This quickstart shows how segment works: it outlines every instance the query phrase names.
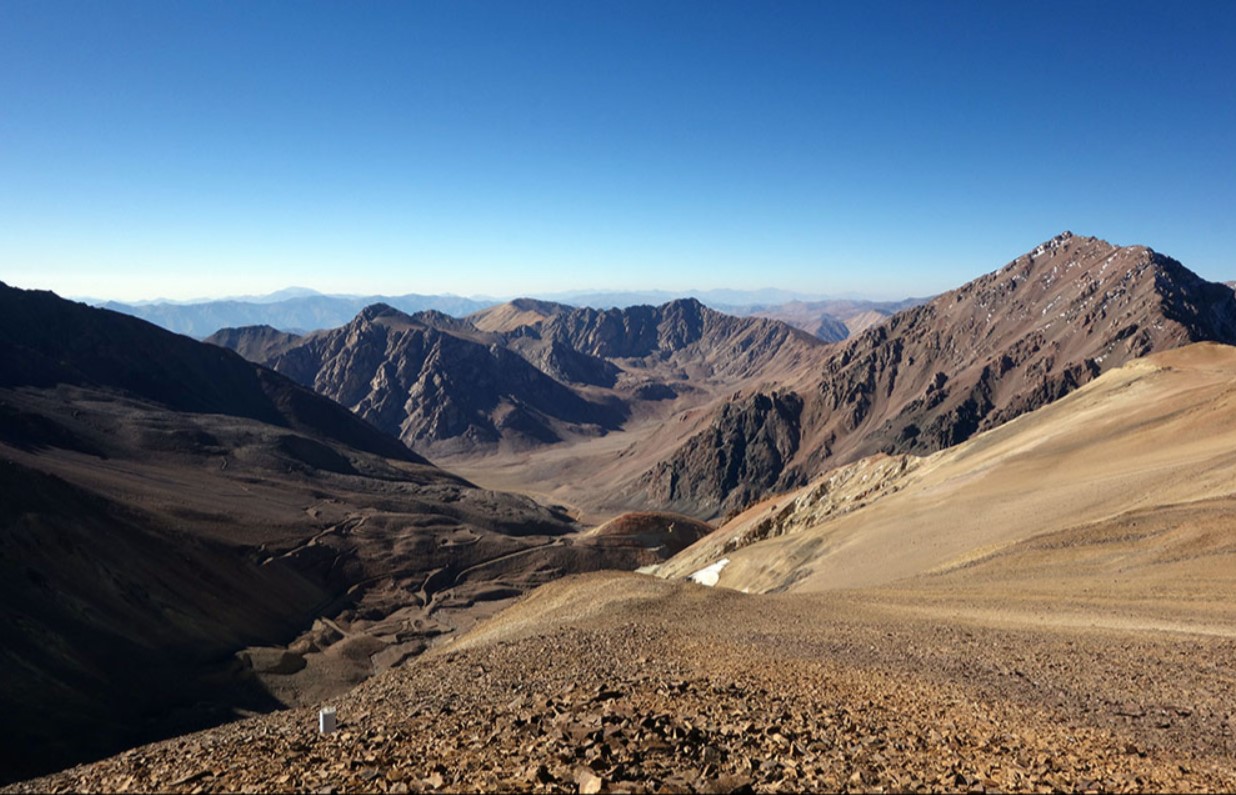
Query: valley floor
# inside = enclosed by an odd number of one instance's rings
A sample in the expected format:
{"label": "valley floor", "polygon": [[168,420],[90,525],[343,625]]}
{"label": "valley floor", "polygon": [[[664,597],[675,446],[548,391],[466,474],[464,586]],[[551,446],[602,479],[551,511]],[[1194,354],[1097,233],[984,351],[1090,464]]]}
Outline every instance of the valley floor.
{"label": "valley floor", "polygon": [[364,683],[337,701],[341,730],[324,737],[316,733],[316,708],[284,711],[135,749],[107,760],[12,786],[5,791],[564,791],[568,792],[761,791],[1231,791],[1236,788],[1236,744],[1231,727],[1236,681],[1229,666],[1236,644],[1227,612],[1204,612],[1205,621],[1117,619],[1144,614],[1098,600],[1078,601],[1067,609],[1035,609],[1032,598],[994,601],[986,588],[971,594],[928,587],[805,594],[751,595],[631,574],[601,573],[568,578],[543,587],[464,637]]}

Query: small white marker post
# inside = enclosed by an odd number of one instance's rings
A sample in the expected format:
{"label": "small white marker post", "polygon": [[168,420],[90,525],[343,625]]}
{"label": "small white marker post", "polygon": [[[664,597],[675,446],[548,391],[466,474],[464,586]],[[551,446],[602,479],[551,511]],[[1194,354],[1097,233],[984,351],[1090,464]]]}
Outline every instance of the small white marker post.
{"label": "small white marker post", "polygon": [[319,732],[324,735],[332,733],[336,728],[336,707],[325,707],[320,710],[319,717]]}

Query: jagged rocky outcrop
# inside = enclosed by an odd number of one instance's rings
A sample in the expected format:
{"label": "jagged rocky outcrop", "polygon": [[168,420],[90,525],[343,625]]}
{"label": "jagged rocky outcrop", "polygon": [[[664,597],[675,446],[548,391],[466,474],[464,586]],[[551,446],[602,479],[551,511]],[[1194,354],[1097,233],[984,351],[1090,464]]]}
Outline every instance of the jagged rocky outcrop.
{"label": "jagged rocky outcrop", "polygon": [[[897,315],[836,347],[823,359],[808,386],[799,388],[798,447],[789,456],[769,456],[761,439],[766,415],[753,401],[730,403],[717,411],[711,424],[640,478],[639,487],[652,505],[707,516],[733,511],[759,495],[788,487],[829,468],[877,452],[926,453],[950,446],[1058,398],[1110,368],[1145,354],[1203,340],[1236,343],[1236,302],[1230,289],[1201,279],[1178,262],[1143,246],[1118,247],[1104,241],[1063,233],[997,271]],[[763,487],[735,488],[724,473],[738,468]],[[737,428],[749,431],[712,456],[701,454]]]}
{"label": "jagged rocky outcrop", "polygon": [[345,327],[304,337],[299,343],[265,360],[269,366],[347,407],[370,422],[413,447],[449,452],[507,441],[513,445],[545,444],[560,440],[567,432],[602,433],[618,426],[624,416],[620,407],[587,399],[535,367],[491,337],[479,333],[469,322],[438,314],[407,315],[382,304],[368,307]]}
{"label": "jagged rocky outcrop", "polygon": [[767,492],[785,490],[802,484],[797,479],[802,476],[786,467],[800,446],[802,398],[793,392],[755,393],[743,400],[724,404],[710,428],[688,440],[671,459],[659,463],[648,477],[648,496],[652,503],[666,505],[685,504],[714,513],[728,501],[742,505]]}
{"label": "jagged rocky outcrop", "polygon": [[541,337],[557,341],[576,351],[592,356],[611,360],[638,359],[673,362],[700,368],[699,374],[705,376],[747,377],[771,365],[784,348],[811,349],[819,346],[819,340],[782,322],[761,318],[739,318],[710,309],[694,299],[680,299],[657,307],[642,306],[605,310],[582,308],[552,315],[534,328]]}
{"label": "jagged rocky outcrop", "polygon": [[726,316],[688,298],[657,307],[641,306],[603,311],[521,299],[462,320],[431,311],[409,316],[382,304],[369,307],[345,327],[300,338],[263,356],[259,345],[249,344],[244,330],[223,330],[211,340],[235,348],[245,345],[260,355],[257,360],[335,400],[412,447],[436,455],[463,454],[500,448],[522,449],[608,433],[623,427],[635,404],[673,401],[683,392],[705,393],[798,361],[823,345],[819,340],[776,320]]}

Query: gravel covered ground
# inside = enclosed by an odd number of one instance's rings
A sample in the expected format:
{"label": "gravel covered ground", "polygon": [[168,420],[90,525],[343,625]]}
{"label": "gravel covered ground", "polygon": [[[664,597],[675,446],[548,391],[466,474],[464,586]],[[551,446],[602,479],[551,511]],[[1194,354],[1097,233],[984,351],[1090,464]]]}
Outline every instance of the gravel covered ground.
{"label": "gravel covered ground", "polygon": [[924,791],[1233,791],[1236,785],[1231,718],[1236,686],[1228,661],[1236,658],[1236,642],[1224,637],[1136,630],[1002,626],[900,610],[857,594],[752,596],[630,575],[605,573],[575,577],[549,584],[464,638],[371,679],[337,701],[340,729],[327,737],[316,734],[316,708],[289,710],[132,750],[116,757],[10,787],[10,791],[541,791],[545,792]]}

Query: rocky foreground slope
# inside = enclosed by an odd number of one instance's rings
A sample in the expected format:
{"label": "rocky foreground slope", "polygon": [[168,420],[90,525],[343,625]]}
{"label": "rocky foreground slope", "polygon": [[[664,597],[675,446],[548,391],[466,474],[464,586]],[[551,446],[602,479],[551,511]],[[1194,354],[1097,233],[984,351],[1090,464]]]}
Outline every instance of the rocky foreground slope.
{"label": "rocky foreground slope", "polygon": [[1236,299],[1228,288],[1201,279],[1174,260],[1142,246],[1118,247],[1103,241],[1064,233],[990,274],[902,313],[827,351],[824,357],[778,387],[744,394],[715,409],[703,428],[643,474],[629,490],[631,501],[704,516],[732,513],[762,496],[795,488],[824,471],[877,452],[922,454],[948,447],[1057,399],[1109,369],[1146,354],[1204,340],[1236,343]]}
{"label": "rocky foreground slope", "polygon": [[552,583],[470,635],[334,699],[342,725],[331,736],[317,734],[316,709],[291,710],[140,748],[107,760],[10,787],[8,791],[169,791],[562,792],[1045,791],[1224,791],[1236,786],[1230,706],[1236,694],[1224,663],[1236,649],[1232,638],[976,624],[890,611],[859,596],[751,596],[626,574],[596,574]]}
{"label": "rocky foreground slope", "polygon": [[[930,457],[877,455],[840,469],[795,494],[777,496],[680,552],[658,573],[677,576],[717,562],[717,588],[626,573],[590,574],[551,582],[470,631],[353,689],[299,708],[160,743],[9,788],[13,791],[542,791],[546,792],[1059,791],[1107,792],[1230,791],[1236,784],[1232,657],[1236,652],[1235,535],[1236,348],[1205,342],[1135,360],[1045,407]],[[316,733],[316,707],[337,706],[343,726],[328,737]],[[613,522],[606,534],[625,539],[646,532],[647,517]]]}

